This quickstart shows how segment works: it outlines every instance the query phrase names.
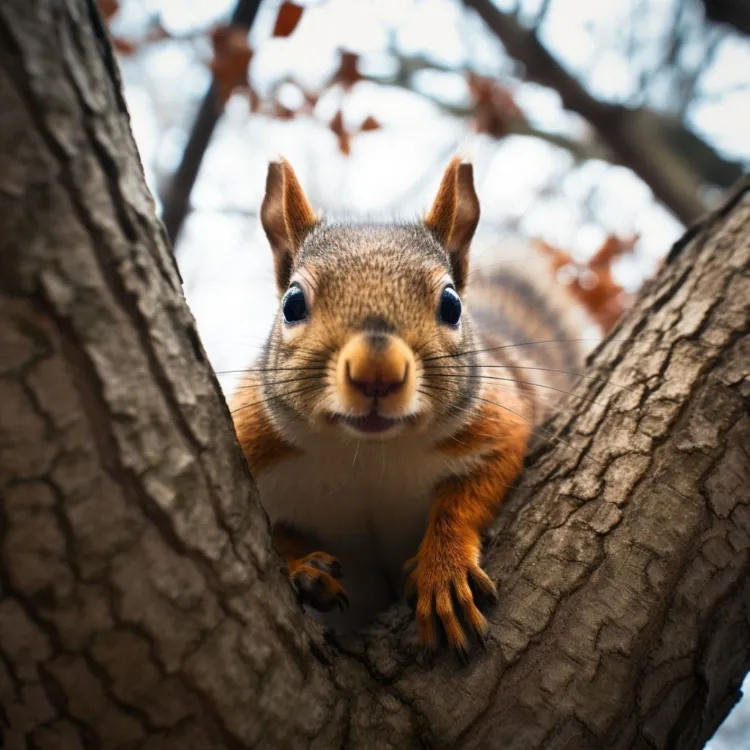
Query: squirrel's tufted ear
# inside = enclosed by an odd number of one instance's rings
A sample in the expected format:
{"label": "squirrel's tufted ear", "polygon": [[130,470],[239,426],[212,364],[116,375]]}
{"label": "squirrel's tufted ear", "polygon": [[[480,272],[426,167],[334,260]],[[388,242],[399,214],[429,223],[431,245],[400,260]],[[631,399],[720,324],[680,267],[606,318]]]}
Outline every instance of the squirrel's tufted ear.
{"label": "squirrel's tufted ear", "polygon": [[472,164],[461,161],[460,157],[454,157],[448,165],[443,175],[439,189],[429,213],[423,222],[430,229],[449,254],[456,286],[460,290],[465,282],[468,270],[468,257],[469,247],[480,218],[480,205],[474,186]]}
{"label": "squirrel's tufted ear", "polygon": [[277,286],[282,293],[287,289],[294,259],[307,233],[318,221],[305,195],[289,162],[282,158],[269,164],[265,194],[261,207],[261,222],[273,252]]}

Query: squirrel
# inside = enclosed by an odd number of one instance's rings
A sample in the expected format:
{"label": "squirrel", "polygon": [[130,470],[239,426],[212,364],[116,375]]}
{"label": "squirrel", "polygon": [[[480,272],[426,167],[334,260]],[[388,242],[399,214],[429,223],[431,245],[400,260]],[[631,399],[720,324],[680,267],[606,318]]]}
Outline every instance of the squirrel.
{"label": "squirrel", "polygon": [[550,413],[550,394],[565,393],[584,358],[575,301],[553,278],[547,267],[490,266],[473,271],[469,292],[469,250],[481,215],[471,164],[456,156],[447,165],[429,213],[419,221],[391,224],[334,222],[314,213],[290,163],[284,158],[269,163],[260,221],[272,250],[279,312],[257,363],[229,401],[236,432],[272,527],[272,541],[285,560],[292,585],[307,612],[337,633],[359,628],[404,594],[414,608],[420,644],[428,659],[444,641],[466,663],[472,634],[483,645],[488,622],[479,607],[497,598],[496,586],[480,565],[482,534],[495,517],[503,497],[519,476],[534,430]]}

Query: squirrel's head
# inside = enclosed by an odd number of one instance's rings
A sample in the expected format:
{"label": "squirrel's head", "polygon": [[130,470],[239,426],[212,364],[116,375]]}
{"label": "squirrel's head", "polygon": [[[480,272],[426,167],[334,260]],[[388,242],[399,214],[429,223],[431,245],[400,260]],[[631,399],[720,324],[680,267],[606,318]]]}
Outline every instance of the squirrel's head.
{"label": "squirrel's head", "polygon": [[264,401],[278,426],[285,434],[299,429],[336,430],[361,438],[387,438],[409,430],[422,430],[466,419],[476,384],[471,328],[460,299],[467,280],[469,246],[479,219],[479,203],[474,189],[472,167],[455,158],[447,167],[431,209],[423,220],[408,224],[336,224],[317,218],[312,210],[290,164],[284,160],[270,164],[260,220],[272,248],[279,299],[278,316],[264,352],[262,375]]}

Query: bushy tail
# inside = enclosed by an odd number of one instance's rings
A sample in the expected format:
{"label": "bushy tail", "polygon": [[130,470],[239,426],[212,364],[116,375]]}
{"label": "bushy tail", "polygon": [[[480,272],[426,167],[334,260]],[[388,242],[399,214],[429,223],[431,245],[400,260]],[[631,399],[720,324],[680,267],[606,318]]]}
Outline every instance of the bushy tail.
{"label": "bushy tail", "polygon": [[472,245],[471,262],[465,300],[476,329],[479,347],[490,349],[484,356],[487,371],[502,375],[505,369],[539,387],[530,389],[538,401],[535,412],[537,423],[547,417],[558,401],[573,388],[584,365],[586,355],[601,338],[601,330],[577,299],[555,275],[549,258],[530,241],[477,237]]}

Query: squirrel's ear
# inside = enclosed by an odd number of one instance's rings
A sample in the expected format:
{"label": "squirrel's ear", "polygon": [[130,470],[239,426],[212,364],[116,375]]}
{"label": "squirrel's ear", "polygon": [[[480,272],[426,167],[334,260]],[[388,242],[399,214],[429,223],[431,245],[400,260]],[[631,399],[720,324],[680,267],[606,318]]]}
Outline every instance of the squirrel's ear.
{"label": "squirrel's ear", "polygon": [[462,163],[460,157],[454,157],[446,168],[436,197],[429,213],[425,219],[425,224],[435,235],[438,240],[446,249],[449,255],[457,288],[461,289],[464,285],[468,269],[468,250],[480,217],[480,207],[473,180],[473,166],[469,163]]}
{"label": "squirrel's ear", "polygon": [[261,207],[261,222],[273,252],[277,285],[283,293],[288,285],[294,258],[308,231],[317,223],[317,219],[303,191],[291,166],[285,159],[281,158],[278,162],[271,162],[268,169],[265,194]]}

